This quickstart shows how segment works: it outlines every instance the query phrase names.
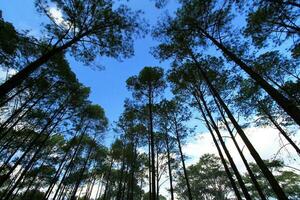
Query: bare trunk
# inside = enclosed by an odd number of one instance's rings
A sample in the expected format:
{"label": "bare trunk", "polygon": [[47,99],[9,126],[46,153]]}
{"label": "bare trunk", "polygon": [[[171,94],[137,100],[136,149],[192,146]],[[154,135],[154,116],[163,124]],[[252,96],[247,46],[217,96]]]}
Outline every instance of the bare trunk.
{"label": "bare trunk", "polygon": [[[281,187],[271,172],[265,164],[256,150],[247,137],[243,130],[235,119],[231,112],[225,103],[222,99],[217,91],[213,86],[207,76],[206,73],[201,67],[199,63],[192,53],[191,55],[195,63],[196,63],[200,72],[212,93],[216,98],[219,102],[228,116],[234,126],[242,139],[249,150],[251,154],[262,171],[265,177],[266,177],[270,184],[273,190],[279,199],[285,200],[289,200],[288,199],[285,194]],[[300,116],[300,111],[299,114]]]}

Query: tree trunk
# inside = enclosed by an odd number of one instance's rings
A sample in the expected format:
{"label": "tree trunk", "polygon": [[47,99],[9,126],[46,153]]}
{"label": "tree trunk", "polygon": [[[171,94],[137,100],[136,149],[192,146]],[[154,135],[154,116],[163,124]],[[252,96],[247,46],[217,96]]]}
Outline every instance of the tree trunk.
{"label": "tree trunk", "polygon": [[217,91],[213,86],[207,76],[206,73],[201,67],[199,63],[195,58],[193,54],[190,55],[193,56],[193,59],[196,64],[204,79],[212,93],[216,98],[219,102],[228,116],[230,120],[236,129],[242,139],[249,150],[251,154],[262,171],[265,176],[269,182],[273,190],[279,199],[285,200],[289,200],[288,199],[285,194],[281,187],[271,172],[265,164],[258,153],[249,140],[243,130],[235,119],[231,112],[225,103],[222,99]]}
{"label": "tree trunk", "polygon": [[76,200],[76,194],[82,180],[82,178],[83,176],[89,161],[91,153],[92,153],[93,148],[91,147],[90,146],[87,157],[85,160],[84,165],[81,170],[78,178],[76,182],[75,187],[72,194],[70,198],[70,200]]}
{"label": "tree trunk", "polygon": [[66,177],[68,173],[71,168],[73,161],[79,150],[81,145],[81,143],[88,127],[88,125],[86,125],[84,130],[82,132],[79,139],[78,144],[70,160],[70,161],[67,166],[64,174],[58,186],[58,188],[55,193],[53,199],[54,200],[55,200],[57,195],[58,195],[58,192],[65,179],[65,177]]}
{"label": "tree trunk", "polygon": [[30,86],[28,85],[26,85],[23,87],[14,94],[6,99],[5,99],[2,101],[1,97],[0,99],[0,109],[2,107],[10,101],[15,97],[24,91]]}
{"label": "tree trunk", "polygon": [[188,192],[188,196],[189,200],[192,200],[192,194],[190,185],[188,176],[186,168],[183,154],[181,144],[179,133],[178,126],[177,128],[177,123],[176,119],[174,119],[175,131],[177,141],[180,155],[181,160],[183,168],[184,174],[184,175],[186,182]]}
{"label": "tree trunk", "polygon": [[103,198],[103,200],[106,200],[108,191],[109,185],[109,181],[111,174],[113,162],[113,159],[111,159],[111,161],[109,171],[106,178],[106,184],[104,193]]}
{"label": "tree trunk", "polygon": [[95,200],[96,200],[100,197],[99,193],[100,195],[100,186],[102,185],[101,182],[102,178],[100,178],[99,183],[97,188],[96,197],[95,195]]}
{"label": "tree trunk", "polygon": [[174,196],[173,181],[172,173],[171,164],[170,148],[169,145],[169,137],[167,131],[165,134],[165,138],[167,150],[168,167],[169,174],[170,190],[171,196],[171,200],[174,200]]}
{"label": "tree trunk", "polygon": [[148,164],[149,170],[148,168],[149,173],[148,171],[149,175],[149,199],[151,200],[152,190],[152,186],[151,181],[152,183],[151,178],[151,143],[150,145],[151,141],[150,136],[149,134],[148,141],[149,141],[148,144]]}
{"label": "tree trunk", "polygon": [[117,199],[121,199],[123,180],[125,165],[124,161],[124,157],[123,157],[121,169],[120,173],[120,177],[118,186],[118,190],[117,195],[116,194]]}
{"label": "tree trunk", "polygon": [[220,113],[226,127],[233,141],[235,146],[238,151],[238,152],[242,159],[245,166],[252,181],[259,195],[262,200],[267,200],[257,180],[257,179],[251,169],[245,157],[236,140],[234,135],[233,134],[225,117],[223,112],[220,107],[219,104],[215,98],[214,96],[214,100],[217,107]]}
{"label": "tree trunk", "polygon": [[159,200],[159,155],[157,143],[156,141],[156,150],[157,148],[156,155],[156,196],[157,200]]}
{"label": "tree trunk", "polygon": [[207,118],[206,119],[206,114],[205,114],[201,104],[196,94],[194,94],[194,96],[197,102],[198,106],[203,118],[204,118],[206,125],[209,131],[212,136],[215,146],[217,147],[218,153],[220,157],[226,173],[229,179],[236,196],[238,200],[242,200],[242,198],[236,184],[230,171],[227,165],[226,161],[220,148],[216,138],[210,125]]}
{"label": "tree trunk", "polygon": [[59,112],[60,114],[61,112],[61,116],[53,126],[49,132],[46,136],[45,138],[38,147],[38,148],[35,152],[33,156],[30,160],[28,164],[26,166],[22,173],[14,185],[7,194],[4,200],[8,200],[17,186],[33,164],[34,164],[37,159],[38,155],[41,153],[42,147],[44,147],[46,142],[49,138],[51,134],[57,126],[61,121],[62,118],[64,114],[63,113],[64,108],[63,105]]}
{"label": "tree trunk", "polygon": [[154,141],[153,125],[153,121],[152,104],[152,87],[150,82],[149,87],[149,91],[148,96],[149,100],[148,104],[149,114],[150,135],[151,151],[151,160],[152,180],[152,187],[151,192],[152,192],[150,200],[156,200],[156,181],[155,162],[155,158]]}
{"label": "tree trunk", "polygon": [[272,123],[279,131],[284,137],[293,147],[300,156],[300,150],[299,148],[295,143],[288,135],[283,129],[276,121],[273,117],[266,109],[262,108],[264,113],[266,114],[268,118]]}
{"label": "tree trunk", "polygon": [[[64,104],[63,106],[62,104],[59,109],[55,112],[44,127],[40,132],[36,138],[30,143],[28,147],[24,152],[22,155],[14,165],[14,166],[10,168],[10,169],[5,175],[1,177],[0,182],[0,187],[4,184],[6,180],[8,180],[10,176],[12,173],[25,157],[31,150],[34,146],[36,143],[51,124],[56,117],[61,113],[62,113],[65,108]],[[41,147],[46,141],[49,138],[50,134],[49,132],[47,135],[46,133],[46,140],[44,140],[43,139],[42,144],[39,144],[39,147],[35,154],[35,156],[37,152],[40,151]]]}
{"label": "tree trunk", "polygon": [[[298,125],[300,125],[300,109],[290,100],[285,97],[273,87],[256,72],[239,58],[239,57],[228,49],[221,43],[219,42],[214,38],[202,29],[201,28],[201,32],[218,47],[221,51],[238,65],[243,70],[259,85],[278,103],[287,114],[291,116]],[[286,199],[286,196],[282,194],[282,193],[279,188],[276,189],[279,189],[278,195],[279,199],[281,197]]]}
{"label": "tree trunk", "polygon": [[230,154],[222,137],[221,133],[219,131],[218,127],[215,122],[208,107],[201,91],[199,91],[199,96],[203,104],[205,110],[212,124],[212,126],[216,133],[218,137],[220,142],[233,170],[235,174],[239,184],[242,190],[244,195],[247,200],[251,200],[251,197],[240,174],[235,164],[233,159]]}
{"label": "tree trunk", "polygon": [[[48,90],[45,92],[36,99],[36,101],[34,101],[32,105],[30,105],[26,111],[13,123],[10,127],[1,134],[0,141],[6,136],[9,131],[11,131],[24,116],[33,109],[33,108],[41,99],[45,97],[45,96],[49,90]],[[8,125],[18,114],[22,112],[30,101],[34,99],[35,95],[31,98],[30,98],[17,110],[1,125],[0,131],[2,132],[2,131],[6,125]]]}
{"label": "tree trunk", "polygon": [[9,93],[11,91],[18,86],[20,86],[24,80],[25,80],[35,71],[42,65],[46,63],[48,61],[54,56],[62,52],[70,47],[77,42],[83,37],[89,33],[85,33],[74,38],[60,47],[54,48],[49,51],[36,60],[31,63],[25,67],[12,77],[0,86],[0,96],[3,97]]}

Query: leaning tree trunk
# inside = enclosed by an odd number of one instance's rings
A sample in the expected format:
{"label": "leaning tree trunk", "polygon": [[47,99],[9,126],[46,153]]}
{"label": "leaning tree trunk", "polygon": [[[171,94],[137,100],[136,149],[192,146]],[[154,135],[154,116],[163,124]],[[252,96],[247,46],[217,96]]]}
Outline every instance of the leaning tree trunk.
{"label": "leaning tree trunk", "polygon": [[251,197],[246,187],[241,175],[240,175],[239,171],[236,166],[234,162],[232,157],[231,157],[230,153],[227,148],[220,132],[214,120],[208,107],[201,91],[199,91],[199,96],[203,104],[205,110],[208,116],[217,135],[225,153],[228,159],[235,174],[239,184],[242,190],[244,195],[247,200],[251,200]]}
{"label": "leaning tree trunk", "polygon": [[[65,108],[64,104],[63,106],[62,104],[58,110],[57,108],[57,110],[48,121],[46,125],[44,127],[40,132],[36,138],[30,143],[28,147],[22,155],[17,161],[4,176],[1,177],[0,182],[0,187],[4,184],[6,180],[8,180],[10,176],[17,167],[25,157],[31,150],[35,145],[37,141],[41,138],[43,134],[52,123],[55,118],[61,113],[62,113]],[[47,135],[46,133],[46,138],[47,140],[50,135],[49,132]],[[41,147],[40,145],[42,145],[45,141],[44,141],[38,146]],[[40,150],[40,148],[39,147],[38,149],[36,152]],[[36,153],[35,154],[36,156]]]}
{"label": "leaning tree trunk", "polygon": [[201,67],[199,63],[193,54],[191,54],[192,57],[200,72],[212,93],[216,98],[219,102],[228,116],[230,120],[234,126],[250,152],[256,162],[269,182],[274,192],[277,196],[280,199],[284,200],[288,200],[288,199],[283,190],[277,181],[260,156],[244,132],[242,128],[241,128],[231,112],[225,103],[222,99],[217,91],[213,86],[208,77],[206,73]]}
{"label": "leaning tree trunk", "polygon": [[178,127],[176,119],[174,119],[175,130],[176,138],[178,145],[180,156],[183,168],[185,180],[186,182],[188,193],[188,199],[191,200],[192,200],[192,194],[190,185],[188,176],[186,168],[183,154],[181,144],[179,133]]}
{"label": "leaning tree trunk", "polygon": [[91,146],[88,151],[88,154],[86,159],[85,160],[84,165],[81,170],[78,178],[77,179],[75,186],[75,187],[72,194],[70,198],[70,200],[76,200],[76,194],[81,182],[82,182],[82,178],[86,169],[87,165],[88,167],[88,163],[90,159],[90,157],[93,149]]}
{"label": "leaning tree trunk", "polygon": [[240,155],[245,166],[252,181],[259,195],[262,200],[267,200],[257,180],[257,179],[251,169],[248,163],[248,162],[243,154],[243,153],[238,144],[226,119],[224,114],[219,105],[219,104],[215,98],[214,99],[215,103],[220,113],[226,127],[233,141],[235,146],[238,151],[239,155]]}
{"label": "leaning tree trunk", "polygon": [[25,175],[33,164],[34,164],[37,159],[37,156],[41,153],[42,149],[45,145],[45,144],[49,138],[51,134],[61,121],[62,118],[64,114],[65,107],[62,107],[62,110],[61,108],[59,113],[62,115],[57,119],[57,121],[53,126],[49,132],[48,132],[46,136],[42,141],[38,148],[35,152],[33,156],[30,160],[28,164],[26,166],[22,173],[14,185],[8,192],[4,199],[4,200],[8,200],[13,193],[13,192],[20,182]]}
{"label": "leaning tree trunk", "polygon": [[268,118],[271,122],[279,131],[284,137],[292,146],[300,156],[300,151],[299,147],[295,143],[288,135],[283,129],[277,122],[274,118],[270,113],[270,112],[266,111],[268,110],[264,108],[262,104],[260,107],[264,113]]}
{"label": "leaning tree trunk", "polygon": [[204,118],[206,125],[209,131],[212,136],[215,146],[217,147],[218,153],[220,157],[226,173],[229,179],[236,196],[238,200],[242,200],[242,198],[239,191],[237,186],[229,169],[220,147],[214,134],[210,124],[208,120],[200,102],[197,96],[194,93],[194,98],[196,99],[198,106],[203,118]]}
{"label": "leaning tree trunk", "polygon": [[169,138],[167,131],[165,134],[165,138],[167,150],[168,167],[169,177],[170,186],[171,200],[174,200],[174,196],[173,181],[172,173],[171,164],[171,158],[170,153]]}
{"label": "leaning tree trunk", "polygon": [[[43,199],[48,199],[49,195],[50,195],[53,188],[58,180],[59,177],[62,170],[66,164],[67,162],[67,157],[72,147],[70,144],[66,150],[66,154],[65,152],[63,159],[62,157],[62,160],[59,165],[58,169],[57,169],[55,174],[53,178],[51,180],[48,188],[44,194]],[[72,141],[75,141],[76,137],[76,135],[71,139],[70,143],[72,143]]]}
{"label": "leaning tree trunk", "polygon": [[12,77],[0,86],[0,97],[4,97],[6,95],[11,91],[18,86],[20,86],[24,80],[25,80],[35,71],[41,66],[47,62],[54,56],[62,52],[70,47],[76,43],[82,38],[89,34],[89,31],[85,33],[77,36],[73,38],[73,39],[59,47],[51,49],[51,50],[46,53],[36,60],[31,63],[25,67]]}
{"label": "leaning tree trunk", "polygon": [[[278,91],[265,80],[256,72],[239,58],[237,55],[232,52],[221,43],[219,42],[213,37],[202,29],[200,29],[203,34],[211,41],[227,56],[234,62],[243,70],[260,86],[278,103],[287,114],[291,116],[298,125],[300,125],[300,109],[289,99],[288,99]],[[283,194],[281,189],[277,188],[279,192],[277,192],[279,196],[277,197],[287,199],[287,197]]]}
{"label": "leaning tree trunk", "polygon": [[[56,191],[55,192],[53,199],[54,200],[55,200],[61,187],[64,182],[65,179],[72,166],[73,162],[73,161],[75,158],[80,148],[82,140],[83,140],[84,136],[86,133],[86,131],[88,127],[88,125],[86,125],[80,136],[78,143],[78,146],[77,144],[75,151],[74,149],[74,153],[73,153],[69,163],[68,164],[66,168],[63,176],[58,186]],[[45,199],[49,199],[46,197],[42,198]]]}

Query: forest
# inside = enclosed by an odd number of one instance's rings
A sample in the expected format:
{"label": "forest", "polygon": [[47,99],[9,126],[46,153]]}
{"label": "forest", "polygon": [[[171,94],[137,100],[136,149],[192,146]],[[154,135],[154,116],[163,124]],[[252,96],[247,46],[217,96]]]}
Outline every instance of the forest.
{"label": "forest", "polygon": [[[6,19],[6,9],[1,6],[11,2],[7,0],[0,4],[0,187],[0,200],[176,200],[274,200],[300,200],[300,4],[299,0],[105,0],[30,0],[39,16],[46,20],[39,25],[41,35],[35,35]],[[81,65],[87,69],[96,68],[103,57],[123,62],[136,56],[136,42],[148,37],[154,41],[152,47],[146,51],[160,63],[168,62],[168,67],[145,65],[138,72],[128,76],[124,82],[129,96],[122,96],[122,111],[117,120],[109,119],[106,109],[92,99],[90,94],[97,93],[104,98],[109,91],[94,91],[92,87],[85,86],[74,71],[73,65]],[[268,149],[273,156],[268,158],[251,137],[249,130],[260,130],[261,140],[270,140],[265,135],[269,129],[273,138],[277,138],[274,146]],[[150,4],[162,13],[151,25],[143,10],[132,7],[131,1]],[[202,145],[195,146],[197,159],[188,156],[189,150],[187,146],[205,134],[209,136],[209,151],[201,154]],[[165,11],[175,3],[174,12]],[[59,13],[59,18],[53,14],[52,9]],[[269,141],[260,141],[261,146]],[[118,81],[117,75],[113,80]]]}

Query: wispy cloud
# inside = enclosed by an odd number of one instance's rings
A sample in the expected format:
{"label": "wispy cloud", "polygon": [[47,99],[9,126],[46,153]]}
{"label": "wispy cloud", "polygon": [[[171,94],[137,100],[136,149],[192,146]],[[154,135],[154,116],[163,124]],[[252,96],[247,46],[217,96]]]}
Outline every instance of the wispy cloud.
{"label": "wispy cloud", "polygon": [[53,6],[48,9],[48,11],[51,18],[52,16],[52,18],[56,24],[62,27],[67,29],[68,28],[71,26],[71,23],[63,18],[63,13],[55,6]]}
{"label": "wispy cloud", "polygon": [[[254,127],[245,129],[246,134],[263,159],[273,159],[280,147],[282,146],[278,131],[271,127],[260,128]],[[210,153],[218,155],[218,153],[211,136],[207,131],[205,133],[197,135],[192,141],[186,144],[183,148],[185,154],[191,158],[186,162],[189,165],[196,163],[203,154]],[[287,144],[286,149],[282,149],[281,153],[275,158],[284,159],[285,163],[296,168],[300,168],[300,161],[299,157],[296,152],[291,146]],[[226,145],[232,156],[237,166],[241,171],[245,171],[245,168],[241,159],[231,139],[226,138]],[[254,161],[249,151],[245,148],[243,151],[246,158],[249,162],[254,162]],[[298,143],[300,142],[300,132],[299,130],[295,137],[292,139]],[[240,147],[245,147],[240,137],[236,137],[238,144],[239,142]],[[282,137],[283,142],[286,144],[288,142]],[[222,135],[226,135],[225,133]]]}

